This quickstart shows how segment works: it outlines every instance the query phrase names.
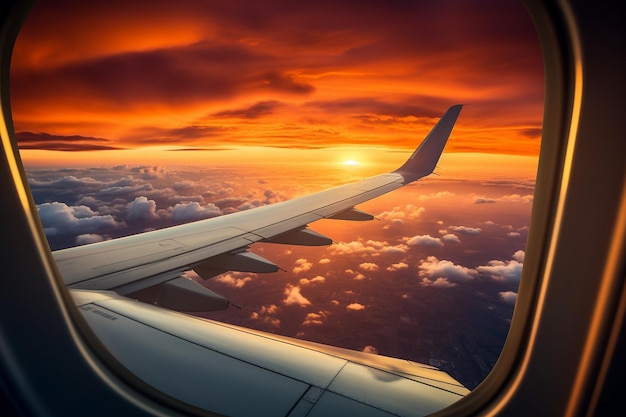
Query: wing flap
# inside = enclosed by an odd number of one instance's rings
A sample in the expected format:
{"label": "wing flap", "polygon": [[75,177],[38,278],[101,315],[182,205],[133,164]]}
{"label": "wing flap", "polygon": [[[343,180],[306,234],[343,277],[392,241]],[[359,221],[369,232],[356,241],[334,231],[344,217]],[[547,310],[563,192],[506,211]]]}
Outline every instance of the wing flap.
{"label": "wing flap", "polygon": [[[126,367],[145,382],[167,394],[191,404],[228,415],[257,415],[261,407],[267,415],[292,415],[299,410],[314,415],[423,415],[430,414],[462,398],[468,391],[444,372],[404,360],[342,349],[178,314],[109,294],[96,293],[82,294],[72,291],[80,304],[80,310],[114,356]],[[182,360],[172,360],[171,351],[176,351]],[[268,412],[268,398],[275,398]],[[301,400],[308,404],[297,405]]]}
{"label": "wing flap", "polygon": [[332,244],[332,239],[326,236],[307,228],[289,232],[264,240],[263,242],[295,245],[310,246],[324,246]]}
{"label": "wing flap", "polygon": [[162,307],[173,310],[189,312],[202,312],[224,310],[231,304],[227,299],[203,286],[189,279],[182,277],[177,277],[161,284],[148,287],[130,295],[130,297],[139,299],[150,304],[156,304]]}
{"label": "wing flap", "polygon": [[329,217],[329,219],[343,220],[356,221],[366,221],[373,220],[374,216],[370,214],[354,208],[341,212]]}
{"label": "wing flap", "polygon": [[254,253],[244,251],[242,252],[222,254],[207,260],[200,264],[193,267],[194,271],[199,274],[202,278],[207,279],[227,271],[238,271],[243,272],[266,273],[275,272],[280,269],[276,264]]}

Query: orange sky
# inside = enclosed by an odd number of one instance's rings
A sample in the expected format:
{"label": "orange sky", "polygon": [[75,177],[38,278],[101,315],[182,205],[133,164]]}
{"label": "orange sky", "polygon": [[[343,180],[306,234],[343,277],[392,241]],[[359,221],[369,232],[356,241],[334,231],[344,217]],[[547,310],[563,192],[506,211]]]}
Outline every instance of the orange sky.
{"label": "orange sky", "polygon": [[287,149],[367,148],[375,153],[412,150],[450,105],[465,104],[446,151],[537,156],[543,107],[543,72],[539,45],[531,23],[522,5],[516,2],[416,1],[266,1],[262,2],[200,1],[161,2],[157,1],[39,1],[23,27],[16,44],[12,62],[11,97],[15,127],[25,161],[40,164],[57,160],[119,163],[120,158],[178,160],[223,159],[227,150],[248,150],[248,158],[269,158],[259,147]]}

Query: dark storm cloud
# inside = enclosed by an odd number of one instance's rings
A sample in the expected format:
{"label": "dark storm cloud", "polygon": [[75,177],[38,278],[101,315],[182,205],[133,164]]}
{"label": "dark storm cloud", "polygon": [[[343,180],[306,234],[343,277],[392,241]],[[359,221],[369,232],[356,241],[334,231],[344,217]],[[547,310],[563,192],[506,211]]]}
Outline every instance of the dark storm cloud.
{"label": "dark storm cloud", "polygon": [[140,103],[153,102],[188,104],[197,101],[216,101],[235,96],[245,90],[261,90],[300,95],[310,93],[315,87],[294,79],[291,75],[271,69],[282,66],[274,59],[239,46],[217,46],[199,43],[194,45],[120,54],[82,62],[71,63],[59,68],[16,75],[12,80],[12,85],[18,95],[33,95],[37,91],[49,99],[58,96],[88,95],[115,106],[119,109],[131,109]]}
{"label": "dark storm cloud", "polygon": [[[398,102],[387,101],[374,97],[350,98],[325,101],[315,101],[307,102],[303,107],[311,109],[322,109],[328,112],[339,112],[351,114],[356,117],[367,120],[368,115],[374,114],[397,117],[405,117],[409,116],[424,117],[439,117],[441,113],[433,109],[444,107],[450,103],[442,99],[435,99],[416,96]],[[426,102],[431,102],[432,106],[425,105]]]}
{"label": "dark storm cloud", "polygon": [[[203,145],[212,146],[211,148],[193,149],[187,148],[175,149],[178,150],[218,150],[223,149],[223,140],[224,135],[229,133],[230,129],[228,127],[202,124],[194,124],[196,125],[176,128],[166,128],[151,126],[146,126],[130,130],[121,140],[131,142],[137,145],[145,146],[164,145],[176,145],[180,143],[192,143],[199,142]],[[219,149],[212,148],[219,145]]]}
{"label": "dark storm cloud", "polygon": [[[528,138],[528,146],[516,147],[507,139],[491,140],[465,139],[455,146],[455,150],[530,153],[537,149],[538,117],[543,91],[541,56],[533,29],[522,5],[513,2],[431,1],[293,2],[181,1],[173,5],[142,1],[75,2],[42,0],[34,9],[18,41],[11,76],[12,104],[17,127],[25,131],[42,131],[61,136],[60,131],[90,132],[83,137],[112,136],[112,142],[77,142],[63,141],[49,142],[47,147],[65,150],[127,148],[157,144],[176,144],[182,149],[222,147],[226,138],[233,144],[247,144],[254,135],[263,138],[252,143],[262,144],[265,135],[275,147],[322,147],[353,136],[346,129],[366,129],[374,125],[389,127],[387,146],[404,146],[398,119],[409,117],[434,117],[461,97],[472,104],[472,111],[465,112],[464,123],[474,128],[495,125],[504,126],[517,138]],[[293,132],[286,127],[303,121],[296,106],[306,102],[315,119],[328,121],[315,132],[306,127]],[[273,120],[267,130],[247,124],[247,120]],[[24,142],[28,149],[41,149],[45,144]],[[220,118],[230,125],[215,125],[210,116]],[[199,140],[211,141],[196,147]],[[279,110],[278,103],[289,104]]]}
{"label": "dark storm cloud", "polygon": [[285,104],[274,100],[264,101],[256,103],[250,106],[249,107],[231,110],[227,110],[215,113],[214,116],[219,117],[230,117],[248,119],[256,119],[264,116],[273,114],[276,109],[284,105]]}
{"label": "dark storm cloud", "polygon": [[119,147],[108,143],[112,142],[109,139],[76,135],[67,136],[57,135],[52,135],[47,133],[17,132],[16,137],[20,149],[40,149],[71,152],[74,151],[86,151],[107,150],[122,149]]}

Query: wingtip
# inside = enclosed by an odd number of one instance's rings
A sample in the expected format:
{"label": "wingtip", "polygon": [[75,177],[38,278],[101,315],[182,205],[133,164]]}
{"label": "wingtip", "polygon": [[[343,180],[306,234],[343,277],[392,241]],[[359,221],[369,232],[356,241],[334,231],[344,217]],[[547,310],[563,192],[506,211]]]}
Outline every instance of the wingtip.
{"label": "wingtip", "polygon": [[403,175],[407,183],[428,175],[432,173],[441,155],[462,108],[464,104],[456,104],[448,108],[448,109],[409,158],[398,170],[394,171]]}

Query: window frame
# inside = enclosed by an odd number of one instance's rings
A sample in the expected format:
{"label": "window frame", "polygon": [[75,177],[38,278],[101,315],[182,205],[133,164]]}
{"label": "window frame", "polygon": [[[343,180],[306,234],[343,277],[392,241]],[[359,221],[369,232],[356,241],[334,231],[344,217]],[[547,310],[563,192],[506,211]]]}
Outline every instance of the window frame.
{"label": "window frame", "polygon": [[[600,22],[616,12],[588,5],[530,1],[526,3],[537,28],[543,50],[546,79],[543,133],[534,202],[523,272],[510,332],[497,364],[482,384],[461,401],[435,414],[439,416],[458,416],[478,413],[503,416],[523,414],[572,415],[591,413],[607,387],[605,381],[622,329],[626,300],[624,289],[624,231],[626,227],[626,194],[623,161],[624,150],[623,127],[611,100],[620,98],[620,87],[603,70],[611,58],[614,74],[626,73],[623,57],[611,57],[611,47],[619,48],[619,37],[610,38],[602,47],[597,46],[604,30]],[[58,273],[41,226],[17,148],[10,107],[9,78],[11,51],[21,25],[34,1],[7,0],[3,5],[0,45],[0,101],[3,119],[0,128],[3,149],[0,173],[3,195],[0,207],[0,230],[3,275],[0,282],[0,389],[16,412],[27,415],[135,415],[139,416],[182,415],[214,415],[208,411],[196,409],[159,393],[127,372],[101,345],[75,307]],[[572,257],[580,253],[581,238],[574,233],[587,216],[603,220],[586,228],[596,246],[587,250],[585,265],[572,266]],[[591,193],[601,178],[614,179],[592,205],[579,205],[583,195]],[[603,162],[589,167],[587,152],[595,152]],[[573,302],[563,330],[560,310]],[[569,297],[558,297],[566,291]]]}

